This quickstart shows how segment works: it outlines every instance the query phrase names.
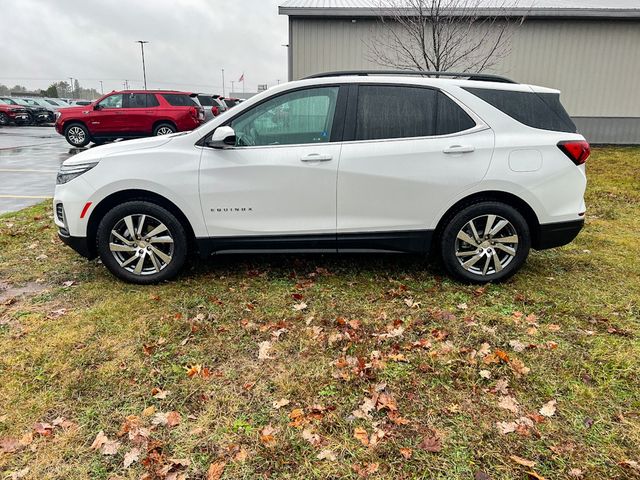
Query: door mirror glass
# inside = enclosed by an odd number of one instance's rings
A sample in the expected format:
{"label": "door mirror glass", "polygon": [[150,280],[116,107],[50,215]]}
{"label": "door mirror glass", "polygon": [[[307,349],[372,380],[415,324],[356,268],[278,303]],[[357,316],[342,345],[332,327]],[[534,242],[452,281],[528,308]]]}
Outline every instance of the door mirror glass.
{"label": "door mirror glass", "polygon": [[236,142],[236,136],[235,132],[233,128],[228,126],[221,126],[216,129],[213,133],[209,140],[207,140],[206,145],[211,148],[224,149],[230,147],[235,146]]}

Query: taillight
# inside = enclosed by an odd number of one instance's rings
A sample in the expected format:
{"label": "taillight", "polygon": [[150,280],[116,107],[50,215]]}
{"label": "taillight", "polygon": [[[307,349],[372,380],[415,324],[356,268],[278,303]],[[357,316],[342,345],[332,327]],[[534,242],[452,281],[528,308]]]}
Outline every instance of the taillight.
{"label": "taillight", "polygon": [[216,116],[218,116],[220,114],[219,107],[217,106],[213,106],[211,110],[213,115]]}
{"label": "taillight", "polygon": [[572,160],[575,165],[580,165],[584,164],[590,155],[591,152],[589,143],[585,141],[565,141],[558,143],[558,147],[564,153]]}

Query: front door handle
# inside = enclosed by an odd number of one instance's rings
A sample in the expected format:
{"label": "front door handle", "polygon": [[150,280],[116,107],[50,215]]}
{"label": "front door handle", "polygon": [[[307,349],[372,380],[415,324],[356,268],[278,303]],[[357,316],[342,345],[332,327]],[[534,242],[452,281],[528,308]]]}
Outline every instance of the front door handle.
{"label": "front door handle", "polygon": [[333,160],[331,155],[312,154],[311,154],[303,156],[300,160],[303,162],[324,162]]}
{"label": "front door handle", "polygon": [[475,147],[471,146],[453,145],[443,150],[443,153],[448,154],[454,154],[471,153],[475,151]]}

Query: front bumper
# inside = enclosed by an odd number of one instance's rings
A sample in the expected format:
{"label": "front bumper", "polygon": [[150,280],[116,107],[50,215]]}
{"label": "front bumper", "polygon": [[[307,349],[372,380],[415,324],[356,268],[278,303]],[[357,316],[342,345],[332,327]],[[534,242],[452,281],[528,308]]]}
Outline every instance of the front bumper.
{"label": "front bumper", "polygon": [[84,257],[91,260],[97,256],[94,250],[90,248],[87,237],[74,237],[67,234],[61,230],[59,230],[58,235],[61,241],[74,250],[79,254]]}
{"label": "front bumper", "polygon": [[533,246],[536,250],[548,249],[562,246],[572,242],[577,236],[584,226],[584,218],[579,220],[539,225],[540,226],[534,237]]}

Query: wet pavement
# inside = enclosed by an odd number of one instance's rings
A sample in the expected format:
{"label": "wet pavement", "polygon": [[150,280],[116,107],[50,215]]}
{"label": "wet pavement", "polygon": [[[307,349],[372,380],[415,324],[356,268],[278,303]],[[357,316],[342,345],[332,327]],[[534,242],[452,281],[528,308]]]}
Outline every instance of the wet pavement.
{"label": "wet pavement", "polygon": [[53,196],[55,185],[56,174],[62,162],[79,151],[69,145],[63,137],[56,133],[53,127],[19,127],[8,126],[0,128],[0,214],[18,210],[43,201]]}

